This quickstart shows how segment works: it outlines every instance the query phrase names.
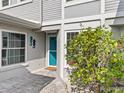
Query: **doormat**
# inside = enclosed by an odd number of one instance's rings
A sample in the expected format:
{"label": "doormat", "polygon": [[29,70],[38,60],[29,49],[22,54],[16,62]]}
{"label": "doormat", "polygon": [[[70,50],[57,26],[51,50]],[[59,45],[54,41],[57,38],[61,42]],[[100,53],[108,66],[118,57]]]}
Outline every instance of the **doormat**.
{"label": "doormat", "polygon": [[56,71],[58,69],[55,67],[48,67],[45,69],[52,71]]}

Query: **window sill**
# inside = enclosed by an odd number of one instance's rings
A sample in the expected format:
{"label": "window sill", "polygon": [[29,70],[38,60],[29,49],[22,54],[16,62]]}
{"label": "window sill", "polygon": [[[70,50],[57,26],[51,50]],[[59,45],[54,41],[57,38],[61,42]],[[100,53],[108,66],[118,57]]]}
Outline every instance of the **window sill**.
{"label": "window sill", "polygon": [[15,7],[25,4],[33,2],[33,0],[28,0],[26,1],[25,1],[15,4],[3,7],[0,8],[0,10],[4,10]]}
{"label": "window sill", "polygon": [[95,0],[77,0],[79,1],[76,0],[75,1],[71,1],[67,2],[66,3],[65,7],[67,7],[80,4],[86,3],[94,1],[97,1]]}

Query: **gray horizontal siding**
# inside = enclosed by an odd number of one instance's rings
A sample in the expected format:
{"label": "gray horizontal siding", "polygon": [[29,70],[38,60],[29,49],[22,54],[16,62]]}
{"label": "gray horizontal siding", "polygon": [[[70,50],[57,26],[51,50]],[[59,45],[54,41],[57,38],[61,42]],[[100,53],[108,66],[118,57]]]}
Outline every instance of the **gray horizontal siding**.
{"label": "gray horizontal siding", "polygon": [[44,0],[43,3],[43,20],[46,21],[57,20],[61,19],[61,1],[63,0]]}
{"label": "gray horizontal siding", "polygon": [[65,18],[71,18],[80,17],[94,15],[100,14],[100,1],[92,1],[94,2],[85,3],[77,5],[71,6],[66,7],[65,10]]}
{"label": "gray horizontal siding", "polygon": [[105,11],[108,12],[117,12],[124,11],[124,0],[106,0],[105,3]]}
{"label": "gray horizontal siding", "polygon": [[[43,33],[39,33],[29,32],[27,36],[28,39],[27,44],[27,59],[28,61],[32,60],[37,59],[45,58],[45,44],[46,46],[45,41],[45,33],[41,32]],[[31,36],[36,40],[36,47],[34,48],[33,49],[31,45],[30,47],[30,40],[29,40]]]}
{"label": "gray horizontal siding", "polygon": [[12,5],[17,3],[17,0],[11,0],[10,4],[11,2],[11,6]]}
{"label": "gray horizontal siding", "polygon": [[33,2],[32,2],[18,6],[6,9],[2,11],[2,12],[15,16],[22,18],[36,21],[40,21],[41,17],[40,11],[41,9],[41,5],[40,0],[33,0]]}

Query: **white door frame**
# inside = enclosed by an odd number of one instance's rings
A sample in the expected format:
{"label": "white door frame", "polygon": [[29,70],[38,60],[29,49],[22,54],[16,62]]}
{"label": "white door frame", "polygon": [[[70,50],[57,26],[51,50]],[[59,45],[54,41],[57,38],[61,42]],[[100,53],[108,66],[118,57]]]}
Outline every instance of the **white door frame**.
{"label": "white door frame", "polygon": [[57,66],[53,66],[49,64],[49,45],[50,41],[49,38],[52,37],[56,37],[57,39],[57,35],[56,34],[52,34],[50,35],[46,33],[46,66],[49,67],[55,67]]}

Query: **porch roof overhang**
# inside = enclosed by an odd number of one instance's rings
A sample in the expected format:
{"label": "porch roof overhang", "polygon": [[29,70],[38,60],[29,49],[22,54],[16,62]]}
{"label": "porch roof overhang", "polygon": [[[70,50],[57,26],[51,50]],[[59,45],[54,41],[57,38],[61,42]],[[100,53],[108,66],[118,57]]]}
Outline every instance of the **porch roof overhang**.
{"label": "porch roof overhang", "polygon": [[0,23],[11,24],[17,26],[23,27],[31,29],[36,29],[40,28],[41,25],[40,22],[29,20],[17,17],[6,14],[2,12],[0,12]]}

